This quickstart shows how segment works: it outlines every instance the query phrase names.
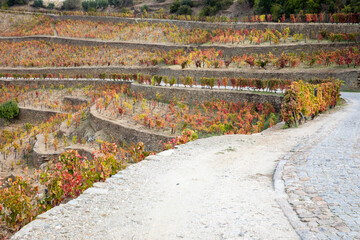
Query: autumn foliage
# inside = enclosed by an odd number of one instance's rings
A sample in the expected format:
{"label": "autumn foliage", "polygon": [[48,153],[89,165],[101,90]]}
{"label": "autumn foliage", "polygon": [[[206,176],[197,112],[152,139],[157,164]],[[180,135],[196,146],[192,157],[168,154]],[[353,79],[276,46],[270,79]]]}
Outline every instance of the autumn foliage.
{"label": "autumn foliage", "polygon": [[331,81],[325,82],[317,84],[305,83],[302,81],[294,82],[286,89],[281,111],[282,118],[288,126],[292,126],[298,124],[300,120],[305,120],[308,118],[313,118],[320,113],[325,111],[329,108],[335,107],[340,96],[340,90],[341,82],[338,80],[333,80]]}

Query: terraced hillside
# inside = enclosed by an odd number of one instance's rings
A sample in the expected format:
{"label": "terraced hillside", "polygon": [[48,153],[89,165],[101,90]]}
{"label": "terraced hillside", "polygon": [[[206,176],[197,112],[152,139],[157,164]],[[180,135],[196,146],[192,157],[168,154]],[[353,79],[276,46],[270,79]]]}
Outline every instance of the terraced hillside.
{"label": "terraced hillside", "polygon": [[2,187],[0,197],[3,237],[10,236],[46,210],[75,198],[96,182],[105,180],[128,166],[158,152],[201,138],[227,134],[255,134],[272,127],[283,120],[287,127],[296,126],[337,105],[340,95],[339,89],[358,90],[360,70],[359,26],[354,24],[288,23],[205,23],[184,20],[142,19],[113,17],[16,13],[2,12],[0,19],[0,104],[0,151]]}

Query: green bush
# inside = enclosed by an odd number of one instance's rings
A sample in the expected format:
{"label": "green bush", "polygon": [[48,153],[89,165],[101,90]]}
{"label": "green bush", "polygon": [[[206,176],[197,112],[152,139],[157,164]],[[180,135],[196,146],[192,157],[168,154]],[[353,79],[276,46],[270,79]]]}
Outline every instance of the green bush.
{"label": "green bush", "polygon": [[62,9],[67,10],[72,10],[77,8],[80,7],[80,0],[66,0],[63,2]]}
{"label": "green bush", "polygon": [[183,5],[181,6],[180,6],[177,12],[178,14],[183,15],[191,15],[192,11],[191,7],[187,5]]}
{"label": "green bush", "polygon": [[248,3],[251,8],[254,6],[255,2],[255,0],[247,0]]}
{"label": "green bush", "polygon": [[7,0],[6,3],[8,6],[21,5],[25,5],[29,3],[29,1],[27,0]]}
{"label": "green bush", "polygon": [[180,6],[180,0],[175,0],[170,6],[170,13],[176,13],[178,10]]}
{"label": "green bush", "polygon": [[111,5],[115,7],[122,7],[124,5],[124,1],[122,0],[110,0],[109,3]]}
{"label": "green bush", "polygon": [[280,18],[282,10],[282,6],[279,4],[273,4],[271,7],[271,13],[273,17],[274,20],[276,21]]}
{"label": "green bush", "polygon": [[[309,13],[318,13],[320,9],[320,4],[316,1],[312,0],[308,0],[306,3],[306,12]],[[350,10],[351,12],[351,9]]]}
{"label": "green bush", "polygon": [[190,7],[193,7],[194,5],[192,1],[193,0],[182,0],[180,4],[181,6],[186,5]]}
{"label": "green bush", "polygon": [[44,7],[43,2],[43,0],[34,0],[33,5],[33,7],[37,8],[41,8]]}
{"label": "green bush", "polygon": [[104,9],[108,7],[109,3],[108,0],[99,0],[95,1],[97,2],[97,7],[100,8]]}
{"label": "green bush", "polygon": [[233,0],[205,0],[205,5],[203,9],[201,10],[200,15],[203,16],[212,16],[218,13],[219,11],[224,10],[228,8],[233,4]]}
{"label": "green bush", "polygon": [[[280,5],[281,7],[280,15],[284,14],[288,15],[291,14],[314,13],[323,13],[346,12],[344,13],[353,12],[360,12],[360,0],[342,0],[344,1],[336,0],[247,0],[250,6],[254,5],[254,9],[257,14],[268,14],[275,10],[272,9],[274,5]],[[278,6],[276,9],[278,13]]]}
{"label": "green bush", "polygon": [[89,7],[89,2],[87,1],[83,1],[82,3],[82,7],[84,11],[88,11]]}
{"label": "green bush", "polygon": [[190,8],[194,7],[194,2],[193,4],[192,0],[175,0],[170,6],[170,13],[176,13],[182,15],[191,15],[192,11],[192,9]]}
{"label": "green bush", "polygon": [[84,11],[97,11],[94,9],[98,9],[100,8],[104,9],[108,7],[109,3],[109,1],[107,0],[91,0],[87,1],[83,1],[82,3],[82,7]]}
{"label": "green bush", "polygon": [[50,9],[54,9],[55,5],[55,4],[51,2],[51,3],[48,4],[47,8]]}
{"label": "green bush", "polygon": [[143,12],[146,10],[148,13],[149,10],[149,6],[145,4],[146,5],[141,6],[140,11]]}
{"label": "green bush", "polygon": [[9,102],[2,103],[0,106],[0,118],[2,118],[8,120],[12,119],[18,116],[19,114],[19,109],[17,103],[13,101],[7,101]]}
{"label": "green bush", "polygon": [[3,3],[5,4],[2,4],[1,9],[4,10],[8,10],[9,8],[8,4],[7,3]]}
{"label": "green bush", "polygon": [[96,1],[90,0],[92,1],[88,1],[88,5],[89,11],[91,9],[95,10],[97,8],[97,4]]}

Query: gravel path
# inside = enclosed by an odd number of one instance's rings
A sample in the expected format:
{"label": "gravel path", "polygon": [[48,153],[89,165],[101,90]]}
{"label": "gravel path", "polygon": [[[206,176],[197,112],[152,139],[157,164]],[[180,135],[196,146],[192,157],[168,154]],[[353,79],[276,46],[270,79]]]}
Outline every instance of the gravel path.
{"label": "gravel path", "polygon": [[343,93],[342,96],[350,101],[351,108],[347,108],[347,111],[342,112],[345,118],[335,127],[331,123],[324,127],[324,130],[317,133],[316,136],[299,145],[293,155],[289,157],[289,161],[285,164],[284,173],[285,187],[289,197],[289,201],[302,221],[307,224],[316,239],[360,239],[360,119],[360,94],[356,93]]}
{"label": "gravel path", "polygon": [[79,197],[64,205],[56,207],[40,216],[16,234],[12,239],[295,239],[299,238],[278,204],[279,199],[286,200],[287,194],[279,195],[273,188],[272,176],[279,160],[280,160],[299,144],[338,124],[348,114],[350,105],[331,114],[324,114],[312,121],[297,128],[283,130],[281,124],[259,134],[223,136],[198,140],[148,158],[140,163],[131,166],[109,179],[104,183],[98,183]]}

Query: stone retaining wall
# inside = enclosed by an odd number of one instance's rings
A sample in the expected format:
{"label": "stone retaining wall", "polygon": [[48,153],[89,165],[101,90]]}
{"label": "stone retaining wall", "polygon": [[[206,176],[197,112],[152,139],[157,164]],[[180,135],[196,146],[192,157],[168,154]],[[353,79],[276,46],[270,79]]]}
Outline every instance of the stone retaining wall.
{"label": "stone retaining wall", "polygon": [[102,116],[96,112],[95,105],[90,110],[90,119],[94,124],[98,130],[103,130],[109,135],[120,141],[126,142],[128,144],[137,143],[141,141],[150,149],[146,150],[161,150],[161,146],[159,143],[160,141],[165,142],[169,141],[176,136],[162,135],[164,134],[157,134],[156,132],[140,130],[129,126],[125,126],[120,124],[115,121],[107,119]]}
{"label": "stone retaining wall", "polygon": [[270,22],[258,23],[243,23],[245,22],[229,23],[226,22],[222,23],[217,23],[189,21],[176,20],[162,19],[152,19],[130,18],[123,18],[103,16],[57,16],[51,15],[52,18],[56,20],[64,20],[68,19],[77,20],[84,20],[104,22],[110,22],[117,23],[121,22],[134,23],[142,22],[157,23],[166,23],[175,25],[180,27],[187,28],[201,28],[208,29],[227,28],[240,29],[244,28],[250,29],[254,28],[261,29],[272,28],[280,31],[288,27],[292,33],[302,33],[308,36],[313,33],[317,33],[320,31],[325,30],[328,32],[339,33],[343,33],[360,32],[360,24],[342,24],[320,23],[274,23]]}
{"label": "stone retaining wall", "polygon": [[[69,75],[70,77],[74,75],[81,74],[85,75],[89,74],[96,77],[103,73],[111,74],[112,73],[128,73],[126,74],[140,73],[153,75],[158,74],[159,68],[158,66],[152,67],[125,66],[94,66],[90,67],[85,66],[81,67],[55,67],[33,68],[0,68],[0,73],[23,74],[38,74],[49,73],[57,75],[60,74],[63,76]],[[95,82],[97,84],[103,84],[101,83],[107,84],[113,81],[77,79],[75,82],[78,83],[90,84]],[[61,84],[73,84],[74,80],[60,79],[62,80],[55,80]],[[42,81],[45,85],[50,79],[41,80],[28,80],[28,85],[37,81]],[[0,82],[6,82],[6,80],[0,80]],[[13,81],[12,79],[7,82]],[[26,81],[25,79],[21,81]],[[53,82],[49,83],[52,84]]]}
{"label": "stone retaining wall", "polygon": [[48,120],[51,117],[56,115],[57,114],[62,114],[62,112],[51,110],[34,109],[23,107],[19,107],[19,116],[15,119],[13,120],[17,123],[37,123]]}
{"label": "stone retaining wall", "polygon": [[[329,32],[338,33],[343,33],[360,32],[360,24],[354,24],[340,23],[336,24],[330,23],[287,23],[265,22],[260,23],[238,22],[216,22],[212,23],[210,22],[192,21],[161,19],[124,18],[107,16],[82,16],[58,15],[42,13],[41,14],[47,15],[55,20],[65,20],[69,19],[74,20],[93,21],[117,23],[121,22],[134,23],[144,22],[155,23],[166,23],[175,25],[180,27],[189,28],[203,28],[207,29],[226,28],[243,29],[241,28],[253,29],[251,28],[264,29],[269,28],[278,30],[282,30],[288,27],[292,32],[299,33],[311,34],[312,32],[316,33],[319,31],[325,30]],[[22,14],[35,15],[39,13],[25,12],[7,11],[9,13],[18,14]]]}
{"label": "stone retaining wall", "polygon": [[94,156],[93,154],[94,150],[87,149],[87,148],[82,146],[74,145],[75,146],[71,146],[65,147],[65,149],[66,151],[72,149],[72,150],[76,150],[82,157],[86,157],[88,160],[92,160]]}
{"label": "stone retaining wall", "polygon": [[[252,69],[205,69],[201,68],[197,69],[182,69],[171,67],[123,67],[73,67],[51,68],[7,68],[0,69],[0,73],[28,74],[44,73],[61,74],[63,75],[90,74],[97,77],[100,73],[105,73],[109,74],[114,73],[126,73],[130,74],[137,73],[174,77],[189,76],[194,78],[198,85],[200,85],[200,77],[212,77],[223,78],[221,77],[236,78],[240,77],[251,78],[268,79],[273,78],[297,80],[298,79],[311,79],[318,78],[325,79],[330,77],[337,78],[344,82],[341,89],[344,90],[350,90],[359,89],[358,80],[360,69],[349,68],[347,69],[310,68],[306,69],[293,69],[289,68],[276,70],[265,70],[256,68]],[[130,83],[119,81],[119,82],[99,80],[63,80],[17,80],[0,80],[0,84],[4,84],[18,82],[22,84],[43,84],[47,86],[51,86],[51,84],[61,84],[65,86],[75,86],[79,84],[87,85],[95,82],[97,84],[105,84],[113,82],[116,84]]]}
{"label": "stone retaining wall", "polygon": [[84,104],[86,105],[90,102],[86,99],[83,99],[78,97],[66,96],[63,98],[63,102],[65,103],[68,103],[74,106],[75,105],[82,105]]}
{"label": "stone retaining wall", "polygon": [[360,69],[346,69],[342,70],[334,69],[289,69],[291,68],[276,70],[246,69],[235,70],[233,69],[183,69],[159,68],[157,75],[164,76],[172,77],[189,76],[193,77],[199,86],[200,84],[200,77],[210,77],[223,78],[221,77],[236,78],[240,77],[249,78],[267,79],[276,78],[282,79],[301,80],[312,79],[316,78],[325,79],[330,77],[339,79],[344,82],[341,88],[343,90],[359,89],[358,80],[357,80],[360,73]]}
{"label": "stone retaining wall", "polygon": [[42,146],[43,148],[45,144],[44,139],[45,138],[43,134],[39,134],[37,135],[36,136],[36,141],[33,147],[32,158],[32,159],[34,166],[39,167],[40,167],[41,164],[45,163],[54,159],[58,159],[62,151],[61,149],[56,150],[58,151],[52,150],[42,150]]}
{"label": "stone retaining wall", "polygon": [[[16,84],[17,85],[29,85],[33,86],[35,85],[38,87],[43,87],[43,86],[47,87],[63,85],[65,87],[76,87],[97,84],[95,85],[116,84],[130,84],[130,82],[126,81],[120,81],[98,80],[75,79],[43,79],[29,80],[19,79],[15,80],[5,79],[0,79],[0,85]],[[31,74],[38,73],[49,73],[64,74],[68,72],[66,71],[61,71],[59,72],[55,70],[46,70],[42,71],[32,71],[26,72],[28,71],[23,71],[23,73],[27,73]],[[69,72],[69,74],[77,74],[84,73],[84,69],[80,71],[73,71],[76,73]],[[21,74],[22,71],[14,71],[13,73],[17,74]],[[6,71],[2,72],[6,74]]]}
{"label": "stone retaining wall", "polygon": [[251,53],[256,54],[260,54],[261,53],[266,54],[270,52],[274,54],[278,55],[284,52],[287,53],[293,53],[291,52],[299,53],[303,52],[307,53],[311,53],[318,50],[333,51],[341,48],[345,48],[351,46],[358,47],[359,43],[350,42],[324,43],[305,43],[304,41],[297,43],[291,43],[274,45],[264,45],[232,46],[212,44],[213,45],[180,45],[157,43],[139,43],[120,41],[104,41],[93,39],[85,39],[51,36],[27,36],[25,37],[0,37],[0,41],[10,41],[15,42],[36,40],[37,41],[45,41],[63,44],[73,45],[96,46],[107,45],[112,47],[116,47],[130,49],[137,49],[150,50],[159,49],[165,51],[169,51],[182,48],[188,51],[193,50],[196,48],[204,50],[214,48],[222,50],[224,55],[230,57]]}
{"label": "stone retaining wall", "polygon": [[162,101],[170,101],[174,99],[181,100],[183,99],[185,103],[191,104],[198,100],[198,102],[215,100],[219,99],[231,102],[243,102],[243,101],[259,103],[264,103],[269,102],[275,107],[276,111],[280,111],[283,97],[278,95],[266,94],[259,94],[234,90],[220,90],[212,89],[214,90],[207,89],[176,87],[171,87],[153,86],[137,84],[131,84],[131,91],[134,91],[136,93],[142,93],[145,98],[156,99],[156,95],[159,94]]}

